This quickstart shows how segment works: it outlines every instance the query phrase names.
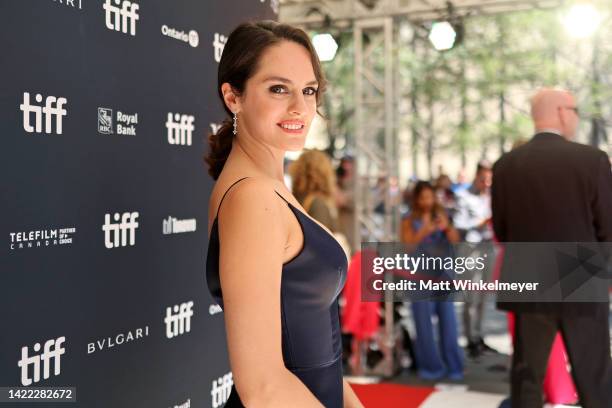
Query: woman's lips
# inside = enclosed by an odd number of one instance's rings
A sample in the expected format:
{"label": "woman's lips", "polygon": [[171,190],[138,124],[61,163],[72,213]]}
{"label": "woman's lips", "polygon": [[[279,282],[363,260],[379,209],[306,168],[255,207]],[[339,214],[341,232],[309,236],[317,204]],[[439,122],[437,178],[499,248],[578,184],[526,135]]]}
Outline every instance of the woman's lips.
{"label": "woman's lips", "polygon": [[[278,123],[277,126],[279,126],[284,132],[294,134],[298,134],[303,132],[305,127],[304,123],[299,121],[283,121],[285,122]],[[292,128],[285,127],[282,125],[289,126]]]}

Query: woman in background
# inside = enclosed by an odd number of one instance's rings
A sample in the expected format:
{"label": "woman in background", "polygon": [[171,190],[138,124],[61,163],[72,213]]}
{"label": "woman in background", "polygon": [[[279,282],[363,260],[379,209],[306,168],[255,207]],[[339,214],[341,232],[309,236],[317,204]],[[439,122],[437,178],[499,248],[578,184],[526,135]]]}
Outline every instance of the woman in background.
{"label": "woman in background", "polygon": [[[458,344],[458,334],[454,306],[452,301],[436,300],[416,300],[411,303],[417,338],[415,346],[419,377],[426,380],[435,380],[445,377],[452,380],[461,380],[463,376],[463,353]],[[409,216],[402,221],[402,242],[417,248],[418,255],[424,253],[425,255],[446,257],[451,255],[450,244],[459,242],[459,234],[451,225],[443,207],[437,200],[434,188],[429,182],[419,181],[415,186],[411,196],[412,202]],[[433,330],[432,317],[433,313],[437,314],[440,346],[436,343]],[[449,279],[444,271],[436,271],[436,275],[424,277],[424,279]]]}
{"label": "woman in background", "polygon": [[292,193],[311,216],[320,222],[333,232],[338,230],[337,210],[334,203],[335,188],[335,176],[331,161],[324,152],[316,150],[304,150],[297,160],[292,163],[289,168],[289,172],[292,180]]}
{"label": "woman in background", "polygon": [[329,156],[322,151],[311,149],[306,149],[297,160],[292,163],[289,168],[292,181],[292,193],[307,212],[311,216],[325,226],[331,232],[342,247],[349,259],[351,255],[350,245],[346,237],[339,229],[338,212],[335,202],[336,192],[336,176]]}

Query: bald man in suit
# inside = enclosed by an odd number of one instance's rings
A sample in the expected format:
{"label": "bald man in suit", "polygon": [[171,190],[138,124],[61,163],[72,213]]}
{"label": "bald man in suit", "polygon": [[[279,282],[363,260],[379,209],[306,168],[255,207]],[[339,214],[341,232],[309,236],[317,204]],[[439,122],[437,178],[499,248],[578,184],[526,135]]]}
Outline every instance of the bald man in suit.
{"label": "bald man in suit", "polygon": [[[531,111],[536,133],[529,142],[502,156],[493,166],[492,211],[494,231],[500,242],[612,242],[612,174],[608,156],[601,150],[573,142],[579,122],[578,108],[574,96],[565,90],[547,88],[539,90],[531,100]],[[498,302],[498,308],[515,313],[515,333],[511,380],[511,399],[513,408],[542,407],[542,385],[550,351],[555,334],[561,332],[569,357],[581,404],[585,408],[612,408],[612,366],[610,358],[609,305],[608,301],[576,303],[560,302]],[[520,272],[502,268],[501,280],[513,281]],[[607,299],[607,286],[603,296]]]}

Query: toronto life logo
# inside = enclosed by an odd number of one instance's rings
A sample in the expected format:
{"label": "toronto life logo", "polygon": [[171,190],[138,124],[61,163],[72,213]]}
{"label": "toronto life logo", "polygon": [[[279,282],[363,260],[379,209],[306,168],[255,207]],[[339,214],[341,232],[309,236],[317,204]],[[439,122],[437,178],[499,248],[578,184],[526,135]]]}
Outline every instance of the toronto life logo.
{"label": "toronto life logo", "polygon": [[178,219],[174,217],[170,216],[166,219],[162,220],[162,233],[165,235],[192,232],[196,231],[197,227],[197,221],[195,218],[187,219]]}

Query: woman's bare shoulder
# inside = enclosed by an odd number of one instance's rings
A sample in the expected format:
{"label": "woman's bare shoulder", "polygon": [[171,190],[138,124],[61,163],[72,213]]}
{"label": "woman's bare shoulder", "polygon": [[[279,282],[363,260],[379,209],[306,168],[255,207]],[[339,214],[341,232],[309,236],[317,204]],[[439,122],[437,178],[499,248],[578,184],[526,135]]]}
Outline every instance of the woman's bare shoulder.
{"label": "woman's bare shoulder", "polygon": [[[282,200],[276,192],[275,184],[272,180],[261,177],[254,177],[250,176],[243,179],[234,185],[232,180],[218,199],[221,203],[218,213],[218,217],[229,218],[222,215],[230,213],[232,217],[250,214],[256,216],[273,216],[278,214]],[[238,177],[236,181],[242,179]],[[225,193],[225,198],[222,197]]]}

